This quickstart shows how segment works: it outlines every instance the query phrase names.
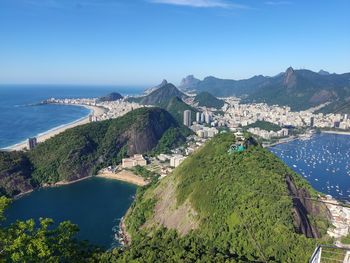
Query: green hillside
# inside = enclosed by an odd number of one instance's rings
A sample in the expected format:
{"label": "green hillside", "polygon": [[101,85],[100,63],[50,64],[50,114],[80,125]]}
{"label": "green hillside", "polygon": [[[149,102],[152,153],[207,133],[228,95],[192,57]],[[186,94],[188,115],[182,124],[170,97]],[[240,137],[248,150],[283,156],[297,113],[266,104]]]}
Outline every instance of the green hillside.
{"label": "green hillside", "polygon": [[123,157],[137,153],[147,153],[155,149],[166,149],[184,141],[188,132],[187,128],[180,126],[176,120],[165,110],[158,108],[143,108],[132,111],[120,118],[104,121],[91,123],[70,129],[40,144],[33,150],[27,153],[13,153],[3,152],[0,156],[0,191],[9,196],[32,189],[37,185],[51,184],[61,181],[71,181],[94,174],[99,168],[119,163]]}
{"label": "green hillside", "polygon": [[263,130],[269,131],[273,131],[276,132],[280,130],[281,130],[281,128],[280,126],[270,122],[264,121],[255,121],[257,122],[248,125],[244,127],[244,129],[255,128],[259,128]]}
{"label": "green hillside", "polygon": [[[185,161],[170,175],[145,187],[139,188],[134,202],[126,215],[125,223],[128,233],[132,236],[128,247],[118,247],[105,252],[84,242],[78,242],[75,238],[78,228],[68,222],[64,222],[54,228],[52,220],[43,219],[38,226],[31,220],[0,227],[0,244],[3,248],[1,258],[10,262],[20,262],[24,260],[28,262],[235,262],[307,262],[318,242],[326,243],[318,238],[324,235],[328,224],[324,207],[321,203],[308,201],[310,197],[316,197],[316,193],[300,176],[296,174],[271,153],[259,146],[252,146],[242,153],[227,154],[227,150],[234,141],[234,136],[230,133],[218,135]],[[4,210],[8,203],[7,199],[0,197],[0,221],[4,219]],[[293,200],[290,195],[301,198]]]}
{"label": "green hillside", "polygon": [[158,106],[165,109],[166,110],[177,120],[179,124],[183,124],[183,119],[185,109],[186,110],[190,110],[191,112],[191,116],[192,122],[195,121],[195,118],[197,110],[184,102],[178,97],[173,97],[156,105]]}
{"label": "green hillside", "polygon": [[198,103],[198,106],[202,106],[215,108],[219,109],[223,107],[224,105],[224,101],[217,98],[208,92],[200,92],[199,95],[198,93],[194,99],[195,104],[196,103]]}
{"label": "green hillside", "polygon": [[131,98],[131,101],[134,101],[144,105],[158,105],[165,102],[170,100],[173,97],[178,97],[182,99],[183,98],[187,97],[186,95],[176,88],[173,84],[169,83],[166,83],[153,91],[149,94],[145,96],[137,98],[136,100]]}
{"label": "green hillside", "polygon": [[[161,262],[180,261],[186,259],[211,262],[222,262],[226,260],[230,262],[306,262],[312,253],[317,241],[305,236],[318,237],[324,235],[328,225],[324,206],[318,203],[306,202],[302,205],[295,203],[290,195],[316,196],[316,194],[303,178],[296,174],[271,153],[259,146],[253,147],[243,152],[230,155],[226,152],[234,140],[233,134],[224,134],[216,137],[193,155],[189,157],[169,176],[165,178],[157,185],[150,186],[148,190],[140,190],[126,220],[126,226],[132,237],[132,246],[120,255],[125,260],[137,260],[146,255],[146,259]],[[299,221],[297,214],[306,220]],[[311,232],[301,231],[308,228]],[[301,211],[308,211],[303,216]]]}

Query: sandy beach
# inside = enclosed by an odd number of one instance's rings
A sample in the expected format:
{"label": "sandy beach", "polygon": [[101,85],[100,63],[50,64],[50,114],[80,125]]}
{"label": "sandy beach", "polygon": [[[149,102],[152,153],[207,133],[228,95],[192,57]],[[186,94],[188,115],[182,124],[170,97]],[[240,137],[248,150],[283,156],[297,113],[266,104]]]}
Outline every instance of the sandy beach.
{"label": "sandy beach", "polygon": [[[43,142],[56,135],[68,129],[81,125],[89,123],[89,116],[80,119],[76,121],[52,129],[37,136],[36,135],[37,141],[39,143]],[[94,106],[83,105],[73,104],[68,104],[70,105],[81,106],[87,108],[91,111],[89,115],[99,116],[103,114],[105,111],[103,108]],[[27,141],[25,141],[6,148],[3,150],[12,151],[20,151],[25,149],[27,145]]]}
{"label": "sandy beach", "polygon": [[144,186],[148,184],[147,183],[142,177],[138,176],[131,172],[129,171],[123,170],[121,171],[116,173],[104,171],[98,173],[97,177],[101,177],[105,178],[118,180],[126,182],[140,186]]}

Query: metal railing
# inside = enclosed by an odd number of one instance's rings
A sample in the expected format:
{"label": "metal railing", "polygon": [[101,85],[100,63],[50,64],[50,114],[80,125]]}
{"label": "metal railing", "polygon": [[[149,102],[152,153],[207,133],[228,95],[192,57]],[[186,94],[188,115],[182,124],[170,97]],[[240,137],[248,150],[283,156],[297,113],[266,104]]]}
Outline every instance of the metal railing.
{"label": "metal railing", "polygon": [[315,250],[309,262],[310,263],[350,263],[350,249],[340,247],[324,245],[319,245]]}

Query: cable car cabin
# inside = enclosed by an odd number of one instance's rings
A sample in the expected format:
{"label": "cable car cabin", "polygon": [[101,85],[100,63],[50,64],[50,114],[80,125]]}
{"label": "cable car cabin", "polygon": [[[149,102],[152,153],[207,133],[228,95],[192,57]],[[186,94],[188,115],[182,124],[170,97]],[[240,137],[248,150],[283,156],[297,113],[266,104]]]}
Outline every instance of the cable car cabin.
{"label": "cable car cabin", "polygon": [[257,146],[258,144],[254,138],[253,137],[249,137],[243,141],[237,141],[233,144],[230,147],[228,151],[229,154],[240,152],[242,152],[249,148],[249,147],[253,146]]}
{"label": "cable car cabin", "polygon": [[236,144],[232,144],[229,149],[228,152],[230,154],[238,152],[242,152],[246,149],[244,145],[242,144],[244,143],[234,143]]}

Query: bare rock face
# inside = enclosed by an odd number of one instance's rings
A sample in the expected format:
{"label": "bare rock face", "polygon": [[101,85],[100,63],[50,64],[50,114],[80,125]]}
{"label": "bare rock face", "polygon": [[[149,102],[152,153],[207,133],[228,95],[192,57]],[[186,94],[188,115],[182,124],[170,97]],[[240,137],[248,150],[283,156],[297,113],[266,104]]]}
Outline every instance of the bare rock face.
{"label": "bare rock face", "polygon": [[294,87],[296,84],[296,79],[297,79],[293,68],[291,67],[290,67],[286,70],[283,82],[283,85],[288,89]]}
{"label": "bare rock face", "polygon": [[179,88],[183,90],[188,90],[195,89],[200,82],[200,80],[195,78],[193,75],[190,75],[182,79],[181,84],[180,82]]}
{"label": "bare rock face", "polygon": [[169,128],[174,127],[176,122],[172,116],[167,112],[163,110],[159,109],[155,109],[148,112],[148,116],[141,118],[131,125],[121,137],[118,141],[119,146],[122,145],[127,145],[127,153],[130,157],[134,154],[141,154],[147,152],[151,150],[156,146],[163,135]]}
{"label": "bare rock face", "polygon": [[321,214],[325,214],[329,218],[331,217],[327,208],[324,204],[312,201],[310,194],[305,188],[299,189],[295,185],[291,176],[287,175],[286,178],[286,182],[290,195],[297,197],[293,199],[293,210],[294,222],[297,232],[301,233],[310,238],[317,238],[321,237],[320,233],[316,226],[311,223],[308,217],[308,215],[316,216]]}

